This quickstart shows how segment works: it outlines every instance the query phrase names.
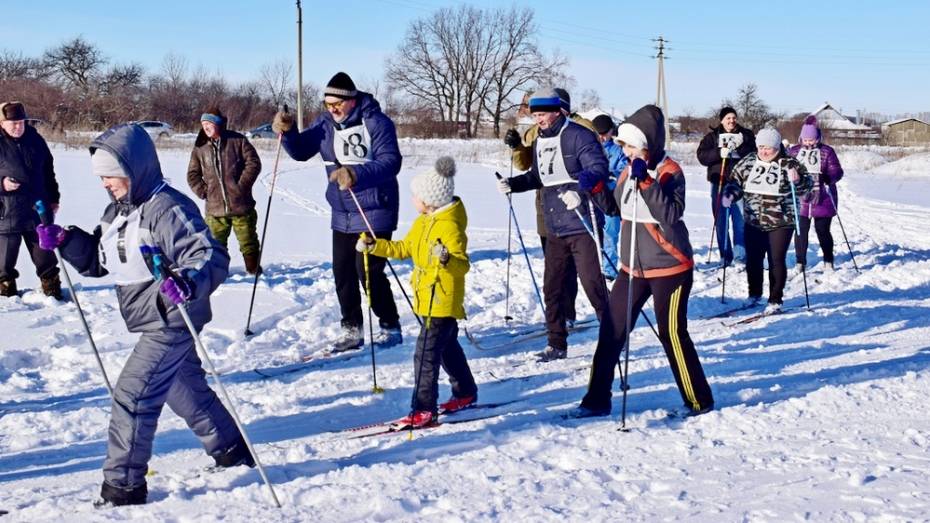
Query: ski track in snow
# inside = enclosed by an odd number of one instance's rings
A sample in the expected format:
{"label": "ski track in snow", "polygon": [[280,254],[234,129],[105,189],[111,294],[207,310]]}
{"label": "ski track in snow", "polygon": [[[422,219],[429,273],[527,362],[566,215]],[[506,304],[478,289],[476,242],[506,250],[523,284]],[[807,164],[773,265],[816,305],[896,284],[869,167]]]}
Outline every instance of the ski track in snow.
{"label": "ski track in snow", "polygon": [[[60,304],[35,292],[0,302],[4,334],[0,353],[0,509],[12,511],[2,521],[109,520],[170,521],[465,521],[520,520],[853,521],[927,520],[930,509],[930,426],[925,415],[930,388],[930,235],[924,230],[928,207],[855,193],[882,156],[852,149],[840,198],[840,213],[861,273],[855,272],[837,222],[833,227],[838,271],[824,273],[813,231],[807,280],[812,310],[805,310],[803,279],[789,279],[784,313],[744,325],[733,325],[745,312],[726,318],[706,318],[739,302],[746,294],[745,271],[727,271],[725,305],[715,271],[696,271],[688,323],[716,397],[717,410],[695,419],[673,420],[665,413],[681,404],[662,347],[642,322],[632,335],[627,433],[619,432],[620,394],[610,418],[565,421],[559,415],[582,398],[597,335],[594,328],[571,335],[568,360],[538,365],[531,355],[545,346],[545,337],[492,351],[478,351],[461,337],[484,402],[520,400],[500,408],[502,416],[418,432],[347,441],[334,431],[406,415],[413,383],[412,356],[418,327],[392,278],[395,300],[402,317],[405,344],[377,352],[379,395],[372,394],[369,352],[325,359],[327,345],[338,335],[339,313],[329,259],[328,213],[319,166],[283,160],[272,213],[264,277],[259,280],[250,338],[242,334],[253,281],[234,260],[230,278],[213,296],[214,318],[202,335],[285,507],[274,510],[256,470],[238,469],[209,474],[200,470],[211,463],[181,419],[167,410],[162,417],[151,464],[148,506],[96,511],[90,506],[99,489],[110,403],[72,302]],[[505,308],[506,208],[492,187],[491,167],[461,162],[456,181],[468,209],[471,270],[467,277],[466,326],[475,336],[499,341],[509,336],[503,317],[513,315],[515,330],[544,321],[517,239],[512,244],[509,309]],[[126,332],[109,282],[80,278],[80,298],[110,379],[114,381],[136,337]],[[86,184],[82,153],[55,148],[64,199],[62,222],[91,227],[105,203],[101,188]],[[681,149],[689,185],[687,217],[697,262],[706,261],[710,227],[705,176],[686,143]],[[542,285],[543,263],[529,195],[516,195],[515,201],[537,282]],[[403,146],[455,153],[458,146],[477,161],[488,161],[478,145],[407,143]],[[160,151],[165,174],[184,172],[186,152]],[[429,163],[422,154],[401,172],[401,194],[408,194],[409,177]],[[261,152],[266,166],[256,201],[267,199],[273,152]],[[409,294],[410,262],[393,262]],[[399,239],[414,217],[403,197]],[[582,292],[577,303],[579,319],[594,315]],[[253,368],[289,373],[264,379]],[[80,209],[69,194],[89,195]],[[450,394],[443,376],[439,399]]]}

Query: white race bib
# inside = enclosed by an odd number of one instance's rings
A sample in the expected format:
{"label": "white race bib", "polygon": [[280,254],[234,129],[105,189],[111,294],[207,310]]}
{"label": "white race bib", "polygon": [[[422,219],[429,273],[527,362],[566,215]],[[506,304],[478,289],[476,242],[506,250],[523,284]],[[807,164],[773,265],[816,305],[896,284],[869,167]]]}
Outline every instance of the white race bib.
{"label": "white race bib", "polygon": [[117,285],[127,285],[143,283],[154,279],[139,249],[143,239],[139,224],[141,216],[140,210],[136,209],[127,216],[120,215],[116,217],[101,237],[99,245],[99,257],[101,264],[112,275]]}
{"label": "white race bib", "polygon": [[718,137],[718,148],[726,147],[730,149],[730,153],[728,158],[739,158],[739,155],[736,150],[743,144],[743,137],[742,133],[721,133]]}
{"label": "white race bib", "polygon": [[363,164],[371,160],[371,137],[366,127],[363,123],[355,126],[340,130],[335,128],[333,146],[335,156],[339,164],[348,165],[354,165]]}
{"label": "white race bib", "polygon": [[[628,176],[624,183],[621,195],[620,208],[622,220],[633,221],[634,211],[635,210],[636,223],[660,223],[654,217],[651,211],[640,194],[634,196],[633,191],[636,185],[633,181],[632,177]],[[647,170],[649,177],[653,179],[654,183],[658,183],[658,165],[656,170]],[[634,208],[634,198],[636,203]]]}
{"label": "white race bib", "polygon": [[821,152],[819,148],[805,149],[807,148],[801,148],[797,154],[797,159],[806,169],[809,174],[816,175],[821,173]]}
{"label": "white race bib", "polygon": [[545,138],[539,136],[536,141],[536,158],[539,176],[543,185],[548,187],[577,182],[570,176],[565,164],[561,148],[561,136],[568,124],[567,119],[557,136]]}
{"label": "white race bib", "polygon": [[744,184],[743,192],[771,196],[780,196],[780,186],[781,168],[778,163],[756,160]]}

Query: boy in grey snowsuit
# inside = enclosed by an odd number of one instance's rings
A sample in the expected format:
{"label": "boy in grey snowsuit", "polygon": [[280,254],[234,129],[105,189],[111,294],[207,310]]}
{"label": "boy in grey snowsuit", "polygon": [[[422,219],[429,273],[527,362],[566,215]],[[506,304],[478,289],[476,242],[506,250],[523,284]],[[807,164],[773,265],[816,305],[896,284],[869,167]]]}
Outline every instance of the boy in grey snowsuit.
{"label": "boy in grey snowsuit", "polygon": [[[98,277],[110,274],[114,277],[121,312],[129,331],[142,333],[114,387],[106,461],[103,467],[102,503],[114,505],[143,504],[147,499],[146,475],[158,419],[165,403],[187,423],[219,466],[255,465],[232,418],[207,383],[192,338],[180,315],[177,304],[186,302],[191,319],[198,331],[211,319],[209,296],[228,275],[229,254],[211,237],[195,203],[165,182],[153,143],[142,127],[125,123],[102,133],[90,146],[93,174],[100,176],[113,201],[106,207],[100,225],[90,234],[74,226],[64,229],[56,225],[37,226],[41,248],[52,250],[59,246],[62,256],[85,276]],[[150,264],[139,252],[142,245],[158,246],[185,284],[180,288],[171,280],[155,281]]]}

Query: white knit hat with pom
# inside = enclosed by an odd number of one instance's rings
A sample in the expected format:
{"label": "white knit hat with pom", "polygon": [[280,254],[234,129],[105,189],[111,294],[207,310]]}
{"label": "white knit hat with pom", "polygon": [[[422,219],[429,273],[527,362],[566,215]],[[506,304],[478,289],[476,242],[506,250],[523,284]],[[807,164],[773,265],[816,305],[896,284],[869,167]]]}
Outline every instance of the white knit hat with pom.
{"label": "white knit hat with pom", "polygon": [[438,158],[433,168],[414,176],[411,182],[411,192],[426,205],[430,207],[439,208],[451,202],[454,195],[454,176],[456,172],[455,160],[448,156]]}

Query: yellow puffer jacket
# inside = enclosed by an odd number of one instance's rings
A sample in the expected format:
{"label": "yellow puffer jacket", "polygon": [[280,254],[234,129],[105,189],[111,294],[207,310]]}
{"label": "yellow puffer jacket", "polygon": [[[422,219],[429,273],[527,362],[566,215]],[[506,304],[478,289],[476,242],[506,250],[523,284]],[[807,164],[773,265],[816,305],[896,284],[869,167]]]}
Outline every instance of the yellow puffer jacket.
{"label": "yellow puffer jacket", "polygon": [[[429,214],[418,216],[404,240],[396,241],[378,239],[371,253],[382,257],[400,259],[412,258],[414,267],[411,277],[415,313],[421,316],[464,318],[465,275],[471,268],[467,252],[467,217],[464,205],[456,196],[451,203]],[[431,251],[440,239],[450,253],[450,260],[443,267]],[[434,287],[435,291],[430,307],[431,295]]]}

